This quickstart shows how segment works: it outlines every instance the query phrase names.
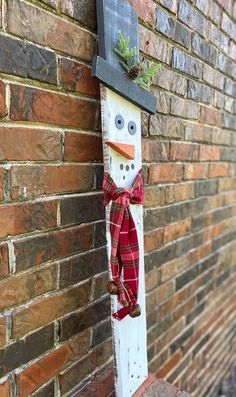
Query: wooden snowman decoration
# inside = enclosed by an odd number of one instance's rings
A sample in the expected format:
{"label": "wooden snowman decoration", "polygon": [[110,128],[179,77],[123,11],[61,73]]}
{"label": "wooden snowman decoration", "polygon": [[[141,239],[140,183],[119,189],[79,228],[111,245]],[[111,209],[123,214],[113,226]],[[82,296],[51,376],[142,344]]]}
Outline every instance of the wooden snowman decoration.
{"label": "wooden snowman decoration", "polygon": [[[138,18],[132,6],[127,2],[120,0],[97,0],[98,49],[100,55],[93,58],[93,73],[101,82],[100,87],[101,99],[104,161],[105,173],[118,188],[123,188],[128,195],[132,185],[142,167],[141,136],[141,109],[151,114],[155,113],[156,107],[156,100],[154,96],[133,82],[128,76],[120,64],[119,59],[114,52],[118,39],[118,31],[122,32],[123,36],[130,38],[130,47],[136,47],[138,53],[139,46],[138,41]],[[115,388],[117,397],[128,397],[132,396],[148,376],[147,357],[146,333],[145,285],[144,262],[143,233],[143,207],[140,203],[132,204],[132,199],[129,206],[136,229],[139,250],[138,267],[138,289],[137,300],[128,314],[120,320],[112,316],[113,341],[115,362]],[[110,279],[114,280],[111,267],[112,248],[114,243],[111,236],[111,210],[112,202],[106,204],[107,249],[110,266]],[[108,289],[111,294],[111,311],[114,316],[123,306],[118,300],[116,284],[111,281],[108,285]],[[120,280],[124,279],[124,269],[121,269]]]}

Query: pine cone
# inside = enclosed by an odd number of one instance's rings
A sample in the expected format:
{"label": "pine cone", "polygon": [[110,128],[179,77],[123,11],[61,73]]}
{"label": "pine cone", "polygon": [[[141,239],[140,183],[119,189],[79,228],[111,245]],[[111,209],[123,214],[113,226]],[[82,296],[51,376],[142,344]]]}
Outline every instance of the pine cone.
{"label": "pine cone", "polygon": [[138,65],[133,65],[129,70],[128,72],[128,76],[133,80],[135,80],[138,76],[143,70],[144,69],[140,66]]}

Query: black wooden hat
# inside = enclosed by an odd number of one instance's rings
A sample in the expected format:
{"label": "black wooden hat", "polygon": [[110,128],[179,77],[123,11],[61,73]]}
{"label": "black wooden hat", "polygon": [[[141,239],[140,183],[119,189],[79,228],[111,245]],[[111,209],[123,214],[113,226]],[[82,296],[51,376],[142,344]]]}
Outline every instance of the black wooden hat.
{"label": "black wooden hat", "polygon": [[130,48],[136,47],[138,58],[139,47],[138,17],[132,6],[125,1],[119,0],[96,0],[97,14],[98,38],[98,48],[99,56],[94,56],[93,63],[92,74],[100,80],[103,84],[150,114],[156,113],[156,97],[149,92],[135,83],[129,77],[121,65],[119,57],[115,54],[114,50],[117,46],[118,40],[118,32],[120,31],[125,39],[129,36],[129,42]]}

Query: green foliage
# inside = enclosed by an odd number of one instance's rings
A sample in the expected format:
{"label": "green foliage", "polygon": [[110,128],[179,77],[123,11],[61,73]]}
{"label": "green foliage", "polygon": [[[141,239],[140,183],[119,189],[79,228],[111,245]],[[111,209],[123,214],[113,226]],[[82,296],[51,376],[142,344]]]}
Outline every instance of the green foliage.
{"label": "green foliage", "polygon": [[150,87],[152,79],[152,77],[156,75],[160,69],[161,67],[161,65],[153,62],[149,62],[144,64],[144,61],[143,64],[143,71],[141,71],[137,78],[133,81],[136,83],[142,86],[146,87]]}
{"label": "green foliage", "polygon": [[133,81],[139,85],[146,87],[149,87],[151,84],[152,77],[157,74],[161,67],[161,65],[154,62],[147,62],[144,60],[139,63],[136,59],[137,56],[136,47],[132,48],[129,48],[129,36],[125,39],[120,30],[118,33],[119,39],[118,44],[114,51],[121,59],[120,63],[128,74],[132,67],[136,65],[140,68],[140,72],[137,77]]}
{"label": "green foliage", "polygon": [[123,66],[125,65],[128,69],[133,66],[136,60],[136,47],[129,49],[129,37],[128,37],[125,39],[124,39],[122,34],[119,30],[118,34],[119,36],[118,47],[114,49],[114,51],[122,60],[124,64]]}

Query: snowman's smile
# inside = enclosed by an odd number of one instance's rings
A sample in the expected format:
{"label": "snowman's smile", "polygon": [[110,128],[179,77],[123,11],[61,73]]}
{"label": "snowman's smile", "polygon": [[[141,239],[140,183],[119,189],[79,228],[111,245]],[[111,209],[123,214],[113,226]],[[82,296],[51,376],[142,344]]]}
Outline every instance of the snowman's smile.
{"label": "snowman's smile", "polygon": [[131,144],[127,144],[113,141],[106,141],[106,144],[114,150],[125,157],[125,158],[133,160],[135,157],[135,146]]}

